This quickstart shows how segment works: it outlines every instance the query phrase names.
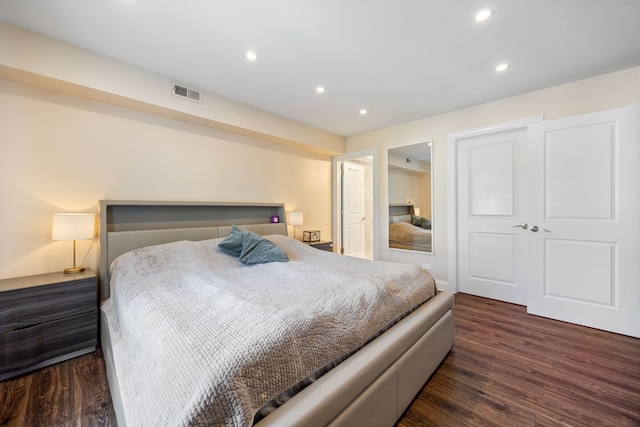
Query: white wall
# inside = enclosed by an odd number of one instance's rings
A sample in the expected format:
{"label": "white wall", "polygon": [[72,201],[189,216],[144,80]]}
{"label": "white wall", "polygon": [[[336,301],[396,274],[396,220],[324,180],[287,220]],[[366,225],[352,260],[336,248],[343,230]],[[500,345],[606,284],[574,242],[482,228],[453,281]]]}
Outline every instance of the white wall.
{"label": "white wall", "polygon": [[[71,211],[95,212],[99,199],[284,202],[287,210],[304,211],[306,229],[320,229],[323,236],[331,236],[331,157],[281,144],[235,135],[214,129],[81,98],[29,85],[0,80],[0,228],[0,279],[62,270],[72,264],[70,242],[51,241],[51,213]],[[97,264],[96,251],[92,249],[85,265],[95,268]],[[78,254],[85,253],[89,241],[78,242]]]}
{"label": "white wall", "polygon": [[[380,259],[418,264],[431,263],[433,276],[441,283],[447,283],[447,162],[446,155],[448,134],[543,114],[547,120],[637,104],[640,100],[640,66],[626,70],[505,99],[412,122],[354,136],[347,138],[347,153],[373,148],[378,149],[378,199],[377,214],[380,219],[376,237],[378,244]],[[433,158],[432,163],[434,186],[433,222],[434,226],[434,255],[387,250],[388,231],[386,223],[388,205],[387,192],[388,179],[387,166],[387,149],[402,144],[410,144],[433,139]]]}

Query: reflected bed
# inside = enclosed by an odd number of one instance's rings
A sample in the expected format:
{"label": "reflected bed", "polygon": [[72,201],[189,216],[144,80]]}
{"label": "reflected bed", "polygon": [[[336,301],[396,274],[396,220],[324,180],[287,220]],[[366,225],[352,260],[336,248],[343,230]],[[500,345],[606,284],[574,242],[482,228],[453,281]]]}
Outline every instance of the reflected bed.
{"label": "reflected bed", "polygon": [[389,217],[389,248],[412,250],[426,252],[432,252],[432,230],[424,228],[420,225],[414,225],[412,219],[412,215],[407,214],[405,215],[395,215]]}

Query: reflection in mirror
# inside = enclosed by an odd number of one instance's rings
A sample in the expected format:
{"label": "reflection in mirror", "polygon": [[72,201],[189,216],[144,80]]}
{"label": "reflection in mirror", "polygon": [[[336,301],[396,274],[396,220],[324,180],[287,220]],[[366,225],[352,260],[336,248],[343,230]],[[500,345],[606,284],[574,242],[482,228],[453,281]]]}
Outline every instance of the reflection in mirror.
{"label": "reflection in mirror", "polygon": [[388,188],[389,210],[389,248],[433,253],[432,236],[432,153],[431,142],[424,142],[415,144],[388,149]]}

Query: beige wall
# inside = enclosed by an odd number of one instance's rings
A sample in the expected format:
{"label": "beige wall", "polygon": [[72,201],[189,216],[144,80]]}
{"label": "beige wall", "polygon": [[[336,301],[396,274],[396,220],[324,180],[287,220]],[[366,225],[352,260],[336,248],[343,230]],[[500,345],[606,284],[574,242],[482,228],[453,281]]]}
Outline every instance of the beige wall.
{"label": "beige wall", "polygon": [[[347,153],[373,148],[378,150],[378,175],[377,238],[379,258],[416,264],[430,264],[435,278],[442,283],[447,282],[447,145],[447,134],[483,127],[534,116],[543,115],[548,120],[637,104],[640,100],[640,67],[625,70],[493,102],[355,136],[347,138]],[[388,250],[387,245],[388,231],[386,226],[387,212],[387,149],[395,146],[433,140],[434,206],[433,220],[434,224],[434,255]]]}
{"label": "beige wall", "polygon": [[172,76],[162,76],[106,58],[88,51],[0,22],[0,78],[39,86],[154,114],[177,119],[268,141],[281,143],[329,155],[343,154],[345,150],[345,138],[212,93],[203,92],[201,104],[171,96]]}
{"label": "beige wall", "polygon": [[[70,244],[50,241],[50,214],[59,211],[94,211],[99,199],[192,200],[285,202],[288,210],[301,210],[306,214],[303,229],[320,229],[323,236],[331,236],[331,155],[345,152],[345,139],[207,92],[203,104],[195,104],[168,95],[170,79],[127,66],[0,22],[0,128],[0,278],[19,276],[59,270],[70,264]],[[447,134],[538,115],[551,119],[635,104],[640,98],[640,71],[638,67],[347,138],[346,152],[378,148],[377,242],[378,258],[420,264],[431,263],[433,275],[441,282],[447,280],[446,144]],[[434,256],[387,250],[387,147],[434,140]],[[87,264],[95,267],[95,251],[90,252]]]}
{"label": "beige wall", "polygon": [[421,215],[430,218],[430,184],[429,175],[426,173],[419,174],[401,169],[390,169],[388,174],[389,192],[389,204],[407,204],[410,202],[416,207],[421,208]]}
{"label": "beige wall", "polygon": [[[305,225],[299,229],[320,229],[323,236],[331,236],[331,158],[327,156],[285,145],[232,134],[214,129],[81,98],[29,85],[0,80],[0,228],[0,279],[61,270],[71,265],[72,243],[51,241],[51,214],[55,212],[78,211],[95,212],[100,199],[284,202],[287,210],[304,211]],[[97,261],[95,247],[90,253],[85,264],[95,268]],[[79,255],[85,252],[89,241],[78,242]]]}
{"label": "beige wall", "polygon": [[[287,210],[302,210],[305,215],[305,225],[298,229],[320,229],[323,236],[331,236],[331,156],[345,152],[344,138],[206,91],[200,104],[171,96],[171,77],[154,74],[0,22],[0,243],[0,278],[29,275],[60,270],[71,265],[71,243],[50,240],[51,214],[60,211],[95,211],[99,199],[273,202],[284,202]],[[96,251],[92,248],[85,265],[96,268]],[[84,253],[90,243],[79,242],[79,253]]]}

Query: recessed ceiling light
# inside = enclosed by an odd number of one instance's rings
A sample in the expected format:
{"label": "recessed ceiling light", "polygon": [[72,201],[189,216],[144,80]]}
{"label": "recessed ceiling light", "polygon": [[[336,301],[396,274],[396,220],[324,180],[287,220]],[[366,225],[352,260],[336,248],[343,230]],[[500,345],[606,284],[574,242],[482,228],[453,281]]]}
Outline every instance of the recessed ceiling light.
{"label": "recessed ceiling light", "polygon": [[508,69],[509,65],[510,64],[504,63],[500,63],[502,64],[497,65],[495,69],[498,72],[502,72]]}
{"label": "recessed ceiling light", "polygon": [[363,108],[364,109],[362,109],[358,112],[362,115],[366,115],[368,112],[367,110]]}
{"label": "recessed ceiling light", "polygon": [[475,21],[480,22],[485,21],[491,17],[493,13],[493,10],[489,9],[485,9],[478,11],[475,17]]}
{"label": "recessed ceiling light", "polygon": [[316,92],[319,94],[323,93],[325,92],[325,88],[322,86],[317,86],[316,88]]}
{"label": "recessed ceiling light", "polygon": [[257,55],[256,53],[252,51],[248,51],[245,56],[246,56],[247,59],[251,61],[255,61],[257,59]]}

